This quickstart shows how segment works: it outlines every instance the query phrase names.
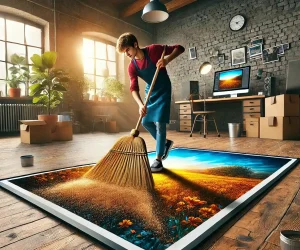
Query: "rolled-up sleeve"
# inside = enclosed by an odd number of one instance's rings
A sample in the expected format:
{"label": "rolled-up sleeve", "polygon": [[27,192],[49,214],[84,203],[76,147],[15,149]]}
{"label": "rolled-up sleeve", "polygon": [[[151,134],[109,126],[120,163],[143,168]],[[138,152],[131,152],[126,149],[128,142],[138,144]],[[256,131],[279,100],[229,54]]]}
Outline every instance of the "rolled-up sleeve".
{"label": "rolled-up sleeve", "polygon": [[137,72],[133,64],[131,62],[128,67],[128,72],[130,80],[130,92],[135,91],[139,92],[139,90],[138,77]]}

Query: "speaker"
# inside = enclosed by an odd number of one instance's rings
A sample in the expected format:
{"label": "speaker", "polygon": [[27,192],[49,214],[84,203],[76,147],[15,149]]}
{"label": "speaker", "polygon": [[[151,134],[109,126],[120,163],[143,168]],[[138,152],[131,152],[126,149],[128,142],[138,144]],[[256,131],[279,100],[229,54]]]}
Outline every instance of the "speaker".
{"label": "speaker", "polygon": [[274,96],[276,95],[275,90],[275,77],[273,77],[267,76],[264,81],[265,82],[264,87],[265,92],[264,90],[265,97],[266,96]]}
{"label": "speaker", "polygon": [[198,81],[190,81],[189,84],[186,84],[182,86],[182,93],[181,100],[189,100],[191,94],[194,94],[193,99],[199,99],[199,86]]}
{"label": "speaker", "polygon": [[286,84],[286,93],[289,94],[300,94],[300,60],[291,60],[293,61],[289,61],[288,68]]}

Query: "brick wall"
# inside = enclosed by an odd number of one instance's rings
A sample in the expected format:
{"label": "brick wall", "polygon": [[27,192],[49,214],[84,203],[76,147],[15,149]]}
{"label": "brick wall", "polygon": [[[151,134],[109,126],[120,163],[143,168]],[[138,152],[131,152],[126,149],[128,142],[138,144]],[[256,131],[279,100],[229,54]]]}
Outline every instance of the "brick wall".
{"label": "brick wall", "polygon": [[[207,91],[210,96],[212,92],[213,74],[206,76],[201,80],[198,71],[200,64],[205,61],[211,61],[213,64],[213,70],[216,71],[232,68],[231,61],[230,50],[245,46],[246,41],[259,35],[263,36],[264,42],[264,48],[270,47],[284,43],[290,43],[290,49],[286,51],[284,56],[277,62],[267,64],[263,64],[262,60],[250,60],[247,57],[247,63],[239,66],[251,65],[251,94],[257,94],[257,92],[263,90],[263,80],[255,80],[258,68],[262,68],[265,71],[273,73],[276,78],[276,93],[285,93],[285,86],[287,65],[289,60],[300,58],[300,0],[242,0],[236,1],[232,0],[212,1],[203,0],[205,1],[199,1],[171,14],[170,18],[165,22],[158,26],[156,35],[158,43],[172,44],[177,43],[184,45],[186,49],[185,54],[176,59],[176,63],[170,64],[168,70],[173,82],[173,87],[175,91],[181,89],[182,84],[188,84],[190,80],[197,80],[207,82]],[[247,21],[246,25],[242,30],[234,32],[229,29],[229,22],[232,16],[237,14],[241,14],[245,16]],[[210,54],[217,50],[225,55],[226,59],[224,64],[218,65],[215,58]],[[191,60],[188,59],[188,47],[196,47],[197,51],[197,59]]]}
{"label": "brick wall", "polygon": [[[286,51],[284,56],[278,62],[263,64],[262,60],[250,60],[248,55],[247,63],[239,66],[251,65],[251,83],[250,94],[256,94],[260,91],[264,91],[264,81],[255,79],[258,69],[261,68],[267,72],[272,72],[276,79],[276,94],[285,93],[285,86],[288,61],[295,59],[300,58],[300,0],[201,0],[187,6],[171,14],[167,21],[158,25],[157,29],[156,40],[157,43],[170,44],[178,43],[183,45],[186,49],[185,53],[176,59],[176,63],[172,63],[167,67],[173,84],[174,97],[175,101],[183,99],[182,92],[183,85],[188,84],[190,80],[197,80],[201,83],[206,82],[208,96],[212,96],[213,80],[213,72],[209,75],[201,78],[198,72],[200,64],[206,61],[213,62],[213,71],[223,70],[232,68],[231,61],[230,50],[244,46],[248,40],[260,35],[264,38],[264,48],[270,47],[284,43],[290,43],[290,49]],[[246,18],[246,25],[242,30],[234,32],[230,30],[229,25],[230,19],[237,14],[243,14]],[[211,55],[217,50],[225,55],[225,63],[220,65],[216,62],[216,58]],[[197,53],[197,59],[189,60],[188,51],[189,47],[196,47]],[[223,110],[225,114],[229,110]]]}

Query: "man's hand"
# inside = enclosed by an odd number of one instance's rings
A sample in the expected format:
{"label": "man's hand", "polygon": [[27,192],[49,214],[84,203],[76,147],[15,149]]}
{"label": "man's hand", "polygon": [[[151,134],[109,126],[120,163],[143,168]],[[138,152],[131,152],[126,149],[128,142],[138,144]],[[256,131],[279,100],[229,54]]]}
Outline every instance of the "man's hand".
{"label": "man's hand", "polygon": [[169,62],[167,58],[163,58],[165,59],[159,59],[157,62],[156,67],[159,68],[166,67]]}
{"label": "man's hand", "polygon": [[141,117],[144,117],[147,113],[147,107],[143,106],[145,105],[140,105],[142,106],[139,106],[139,113]]}

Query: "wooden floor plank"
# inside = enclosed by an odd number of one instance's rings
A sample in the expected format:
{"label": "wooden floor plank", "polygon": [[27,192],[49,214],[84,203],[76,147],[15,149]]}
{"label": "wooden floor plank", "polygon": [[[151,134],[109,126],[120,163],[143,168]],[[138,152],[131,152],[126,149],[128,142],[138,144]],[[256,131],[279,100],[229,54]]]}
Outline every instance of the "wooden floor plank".
{"label": "wooden floor plank", "polygon": [[30,223],[13,228],[0,233],[0,246],[3,247],[9,245],[13,243],[29,237],[36,234],[40,233],[54,227],[58,226],[60,223],[59,221],[48,217],[37,220]]}
{"label": "wooden floor plank", "polygon": [[[212,235],[202,244],[195,248],[199,250],[211,248],[220,250],[235,249],[263,249],[278,250],[279,244],[279,230],[292,221],[295,229],[298,224],[296,213],[297,209],[300,205],[299,189],[300,179],[300,165],[298,165],[266,193],[262,195],[263,199],[254,201],[229,222]],[[108,134],[100,133],[74,135],[73,141],[67,142],[55,142],[43,145],[36,145],[20,144],[19,138],[0,138],[0,149],[2,160],[0,167],[0,179],[89,163],[96,162],[105,156],[116,140],[129,133]],[[5,244],[10,244],[4,249],[21,249],[31,243],[35,248],[48,249],[55,246],[59,249],[66,249],[69,244],[75,248],[98,249],[109,249],[108,247],[95,243],[92,239],[63,223],[52,228],[51,217],[39,209],[34,208],[23,212],[21,204],[26,208],[28,204],[5,191],[0,188],[0,214],[7,214],[6,218],[0,218],[0,248]],[[174,147],[185,147],[255,154],[295,157],[300,158],[300,141],[283,141],[254,138],[228,138],[228,134],[221,134],[220,138],[214,133],[209,133],[206,139],[196,134],[189,138],[189,133],[180,133],[173,131],[168,131],[168,138],[175,141]],[[20,164],[20,156],[29,153],[35,155],[35,166],[23,169]],[[146,141],[148,151],[153,151],[155,147],[155,140],[147,133],[142,132],[140,136]],[[8,237],[15,237],[16,241],[9,241]],[[14,207],[13,212],[8,212],[9,208]],[[20,214],[16,207],[20,206]]]}
{"label": "wooden floor plank", "polygon": [[62,226],[58,225],[40,233],[31,236],[24,239],[18,241],[13,244],[9,245],[5,247],[5,250],[14,250],[19,249],[26,250],[30,250],[47,246],[53,243],[54,242],[67,237],[73,234],[74,230],[66,226]]}
{"label": "wooden floor plank", "polygon": [[11,205],[0,208],[0,219],[6,217],[8,217],[12,215],[17,214],[21,212],[21,213],[28,210],[33,208],[33,206],[28,204],[28,203],[21,202],[17,202],[12,204]]}

